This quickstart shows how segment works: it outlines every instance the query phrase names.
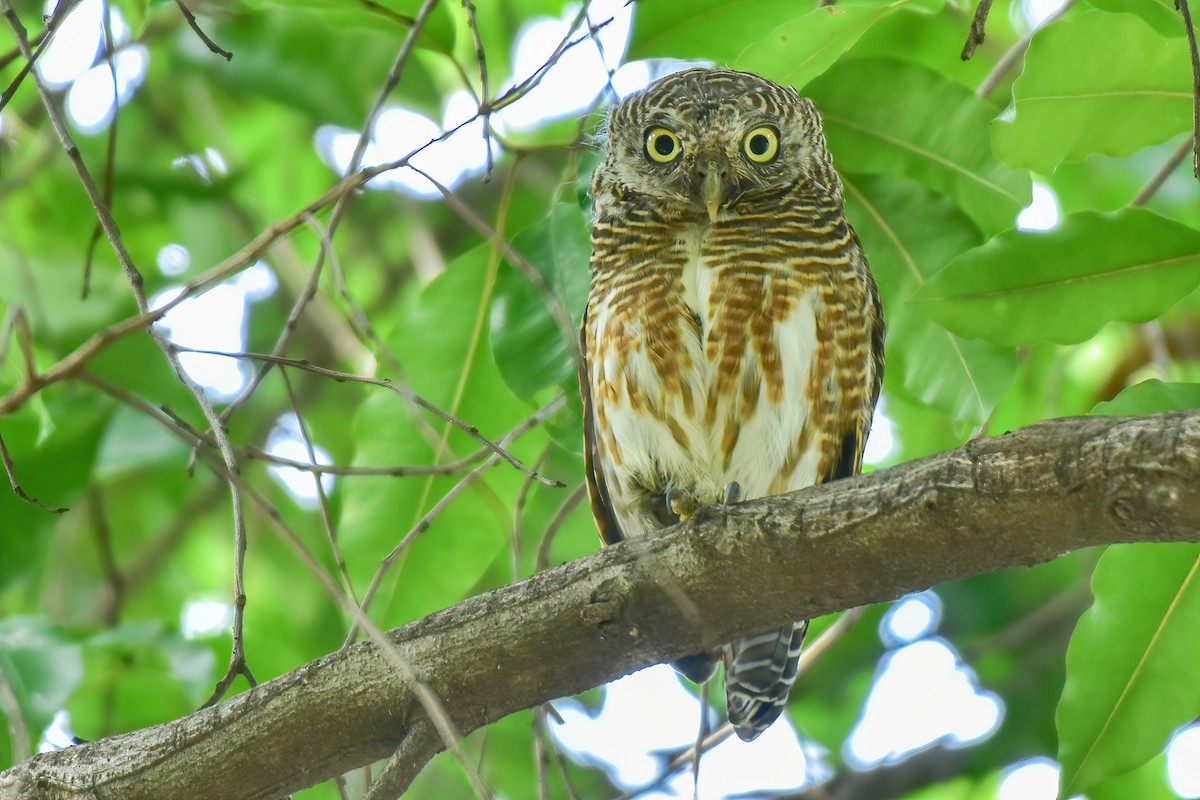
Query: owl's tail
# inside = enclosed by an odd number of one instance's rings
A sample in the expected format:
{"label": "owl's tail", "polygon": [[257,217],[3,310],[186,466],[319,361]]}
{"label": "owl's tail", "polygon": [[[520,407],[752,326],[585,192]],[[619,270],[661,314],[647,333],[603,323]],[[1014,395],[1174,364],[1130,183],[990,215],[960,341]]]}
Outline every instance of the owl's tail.
{"label": "owl's tail", "polygon": [[726,647],[724,659],[725,667],[728,718],[739,738],[745,741],[751,741],[761,734],[782,712],[787,702],[789,692],[796,678],[799,657],[808,626],[808,621],[800,621],[782,628],[774,629],[734,642]]}

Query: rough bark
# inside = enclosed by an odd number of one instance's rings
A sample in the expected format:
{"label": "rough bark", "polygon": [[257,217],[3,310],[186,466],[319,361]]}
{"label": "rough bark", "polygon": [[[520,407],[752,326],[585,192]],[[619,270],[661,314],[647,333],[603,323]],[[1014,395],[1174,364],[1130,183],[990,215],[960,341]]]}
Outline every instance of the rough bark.
{"label": "rough bark", "polygon": [[[1138,418],[1073,418],[1042,423],[999,437],[971,442],[958,450],[832,485],[730,507],[705,509],[684,526],[615,546],[455,606],[388,633],[422,681],[439,697],[462,735],[516,711],[590,688],[650,664],[665,661],[774,625],[887,599],[948,580],[1048,560],[1078,548],[1121,542],[1200,541],[1200,410]],[[442,745],[411,685],[375,645],[361,644],[327,656],[218,705],[166,724],[31,758],[0,775],[0,797],[45,800],[65,798],[186,798],[201,792],[210,799],[276,798],[402,750],[411,757],[403,778],[408,781]]]}

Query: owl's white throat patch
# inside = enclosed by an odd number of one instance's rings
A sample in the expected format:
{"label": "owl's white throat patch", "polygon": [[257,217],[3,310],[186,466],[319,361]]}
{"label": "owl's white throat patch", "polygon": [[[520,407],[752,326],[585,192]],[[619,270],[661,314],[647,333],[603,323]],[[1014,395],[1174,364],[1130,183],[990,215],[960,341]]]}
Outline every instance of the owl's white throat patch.
{"label": "owl's white throat patch", "polygon": [[706,219],[704,223],[689,227],[678,237],[686,257],[683,266],[681,277],[684,288],[684,301],[695,317],[699,320],[702,333],[707,329],[706,323],[709,317],[709,297],[712,281],[711,266],[704,263],[702,254],[711,230],[711,227]]}

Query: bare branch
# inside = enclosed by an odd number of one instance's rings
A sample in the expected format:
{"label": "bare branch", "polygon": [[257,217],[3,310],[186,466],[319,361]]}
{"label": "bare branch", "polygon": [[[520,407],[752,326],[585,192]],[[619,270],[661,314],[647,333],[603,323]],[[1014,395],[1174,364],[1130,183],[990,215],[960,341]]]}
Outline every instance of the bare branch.
{"label": "bare branch", "polygon": [[[546,485],[558,488],[564,486],[561,482],[548,479],[527,467],[518,459],[506,451],[501,444],[493,442],[481,434],[478,429],[426,400],[422,397],[388,380],[338,371],[315,366],[306,361],[254,353],[236,353],[179,347],[179,351],[267,361],[296,368],[336,380],[371,384],[389,389],[410,402],[458,428],[528,476]],[[555,405],[555,411],[558,407],[553,400],[550,405]],[[539,418],[536,425],[545,420]]]}
{"label": "bare branch", "polygon": [[[62,0],[57,5],[43,32],[28,43],[36,47],[31,55],[27,55],[27,47],[18,46],[0,58],[0,70],[19,57],[25,57],[25,63],[4,92],[0,94],[0,111],[4,108],[15,94],[20,85],[49,46],[58,29],[81,0]],[[10,24],[17,18],[11,8],[5,5],[4,10],[5,17],[11,15]]]}
{"label": "bare branch", "polygon": [[1195,139],[1195,134],[1181,143],[1179,147],[1163,165],[1147,182],[1139,191],[1136,197],[1131,201],[1130,206],[1136,207],[1141,206],[1148,202],[1179,165],[1188,152],[1193,150]]}
{"label": "bare branch", "polygon": [[67,512],[70,508],[47,506],[28,494],[22,487],[16,476],[15,467],[2,435],[0,435],[0,458],[10,483],[12,489],[16,496],[24,502],[41,510],[56,514],[62,514]]}
{"label": "bare branch", "polygon": [[175,0],[176,3],[189,26],[203,42],[208,48],[212,52],[224,58],[228,61],[232,59],[233,53],[225,50],[215,43],[200,27],[194,15],[182,0]]}
{"label": "bare branch", "polygon": [[[411,21],[411,27],[400,47],[392,66],[365,120],[347,169],[349,177],[341,182],[345,183],[352,177],[363,174],[360,169],[375,121],[382,110],[387,99],[398,83],[428,17],[438,0],[425,0],[416,18]],[[332,252],[332,240],[346,209],[350,191],[345,191],[332,198],[333,207],[328,224],[320,238],[321,245],[305,286],[295,301],[284,326],[272,350],[272,355],[281,356],[285,353],[301,316],[316,293],[325,262]],[[222,414],[222,421],[226,422],[254,393],[274,364],[268,360],[259,369],[239,396],[232,401]],[[312,204],[302,213],[299,220],[311,223],[314,212],[325,205]],[[372,333],[368,322],[365,328],[359,327],[357,332],[368,335]],[[396,164],[407,163],[407,159],[425,148],[420,148]],[[365,315],[356,314],[356,319],[365,320]]]}
{"label": "bare branch", "polygon": [[[386,634],[413,672],[441,702],[450,722],[464,735],[517,710],[576,693],[654,663],[667,661],[770,626],[885,600],[944,581],[1049,560],[1079,548],[1129,541],[1200,541],[1200,410],[1136,418],[1072,418],[1046,422],[923,460],[787,495],[701,511],[684,525],[615,546],[470,600]],[[425,759],[444,747],[415,687],[375,643],[363,643],[337,652],[214,707],[164,725],[39,756],[0,774],[0,794],[23,800],[59,800],[106,794],[132,800],[188,795],[201,779],[211,800],[268,800],[402,750],[410,756],[405,775],[414,776]],[[660,577],[670,572],[695,600],[706,622],[701,631],[673,602]]]}
{"label": "bare branch", "polygon": [[550,549],[558,532],[565,521],[583,499],[587,497],[587,488],[585,484],[581,484],[564,500],[548,524],[545,532],[539,544],[535,561],[535,571],[540,571],[548,567]]}
{"label": "bare branch", "polygon": [[579,338],[562,299],[547,282],[541,272],[510,244],[504,235],[485,221],[478,213],[454,194],[450,189],[422,170],[409,166],[413,170],[427,179],[437,188],[446,202],[462,219],[482,236],[490,241],[493,247],[498,248],[509,261],[540,294],[558,329],[567,350],[578,365],[582,357],[579,348]]}
{"label": "bare branch", "polygon": [[[344,557],[338,542],[327,494],[324,487],[323,476],[317,473],[312,473],[314,489],[318,499],[322,524],[340,580],[343,593],[357,604],[357,599]],[[286,370],[281,369],[279,373],[284,385],[295,418],[298,431],[305,448],[309,463],[316,464],[317,459],[315,450],[301,412],[300,404]]]}
{"label": "bare branch", "polygon": [[[120,110],[119,89],[116,70],[115,51],[109,4],[106,0],[102,4],[102,23],[105,45],[104,57],[107,62],[112,93],[112,119],[108,131],[103,190],[103,201],[108,208],[112,207],[115,178],[115,164],[119,114]],[[81,293],[82,298],[86,300],[89,297],[93,262],[95,251],[103,234],[103,225],[97,220],[93,228],[86,250]]]}
{"label": "bare branch", "polygon": [[1193,174],[1200,181],[1200,49],[1197,44],[1196,32],[1192,20],[1188,0],[1176,0],[1176,6],[1181,14],[1185,27],[1193,73]]}
{"label": "bare branch", "polygon": [[483,179],[485,183],[490,182],[493,166],[492,147],[490,129],[490,95],[486,55],[477,24],[475,7],[472,0],[462,0],[462,4],[467,16],[468,26],[471,31],[480,80],[479,107],[479,114],[482,118],[483,140],[485,151],[485,169]]}
{"label": "bare branch", "polygon": [[985,30],[987,18],[992,4],[992,0],[979,0],[972,22],[969,34],[960,57],[965,61],[970,59],[974,54],[977,48],[985,40]]}
{"label": "bare branch", "polygon": [[[121,338],[144,330],[185,301],[202,294],[254,263],[275,241],[300,227],[312,215],[362,186],[378,175],[407,165],[410,159],[430,146],[446,139],[473,121],[473,119],[445,131],[400,159],[351,174],[292,216],[271,225],[238,251],[186,286],[169,302],[153,310],[149,310],[98,331],[75,350],[30,381],[25,381],[0,399],[0,418],[15,411],[32,396],[47,386],[71,378],[102,350]],[[6,6],[10,0],[0,0],[0,7]]]}
{"label": "bare branch", "polygon": [[[379,564],[360,605],[360,610],[366,614],[383,579],[397,559],[422,535],[427,531],[437,517],[441,515],[450,504],[486,472],[499,464],[501,456],[494,454],[461,479],[425,514],[418,520],[393,549]],[[538,425],[565,405],[565,396],[561,395],[537,413],[530,421],[536,419]],[[345,641],[347,646],[357,638],[357,627],[352,627]],[[507,437],[500,441],[497,453],[504,452],[510,441]]]}
{"label": "bare branch", "polygon": [[[61,113],[49,93],[40,75],[34,70],[33,78],[43,105],[123,269],[140,313],[149,314],[142,278],[125,247],[109,206],[97,188],[68,130]],[[244,583],[244,565],[247,542],[243,508],[238,482],[230,480],[229,484],[234,528],[234,600],[233,643],[228,672],[209,702],[213,703],[227,690],[237,675],[244,675],[253,685],[255,681],[246,663],[242,623],[246,601]],[[227,433],[206,393],[188,374],[181,364],[174,346],[163,334],[150,329],[151,338],[164,354],[177,378],[192,395],[214,432],[215,440],[229,475],[239,475],[237,460]],[[33,57],[23,26],[11,7],[10,0],[0,0],[0,4],[24,55],[31,61]],[[27,380],[25,386],[35,383]]]}

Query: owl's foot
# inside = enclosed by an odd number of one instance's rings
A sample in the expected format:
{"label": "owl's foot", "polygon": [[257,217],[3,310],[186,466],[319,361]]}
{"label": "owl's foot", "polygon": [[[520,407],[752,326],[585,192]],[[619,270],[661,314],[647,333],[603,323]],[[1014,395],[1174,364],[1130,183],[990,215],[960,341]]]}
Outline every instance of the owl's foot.
{"label": "owl's foot", "polygon": [[699,503],[694,496],[684,490],[672,487],[665,492],[665,499],[668,510],[678,518],[680,522],[686,522],[692,517],[699,507]]}
{"label": "owl's foot", "polygon": [[741,487],[739,483],[735,481],[731,481],[725,485],[722,502],[722,506],[728,506],[737,503],[741,496]]}

